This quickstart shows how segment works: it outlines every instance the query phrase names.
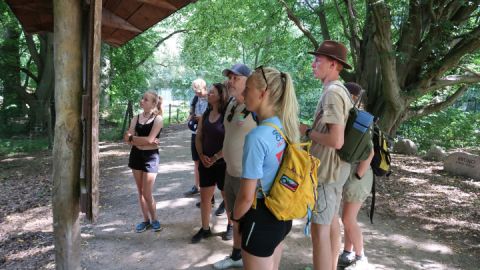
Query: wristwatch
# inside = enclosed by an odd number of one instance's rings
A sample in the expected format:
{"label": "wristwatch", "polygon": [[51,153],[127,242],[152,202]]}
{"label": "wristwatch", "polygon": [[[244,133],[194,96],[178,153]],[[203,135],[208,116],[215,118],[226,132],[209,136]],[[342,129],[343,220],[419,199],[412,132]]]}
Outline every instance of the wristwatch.
{"label": "wristwatch", "polygon": [[358,180],[361,180],[362,176],[361,178],[357,172],[356,171],[355,176]]}
{"label": "wristwatch", "polygon": [[128,140],[130,142],[134,141],[133,140],[133,135],[129,135]]}

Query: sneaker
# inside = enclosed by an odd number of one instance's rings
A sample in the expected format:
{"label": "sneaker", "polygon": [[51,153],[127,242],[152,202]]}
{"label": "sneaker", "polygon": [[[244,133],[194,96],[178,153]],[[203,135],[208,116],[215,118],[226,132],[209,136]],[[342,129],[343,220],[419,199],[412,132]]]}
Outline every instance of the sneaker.
{"label": "sneaker", "polygon": [[151,227],[151,225],[150,221],[146,221],[142,222],[136,225],[135,229],[137,233],[140,233],[145,231]]}
{"label": "sneaker", "polygon": [[369,269],[369,265],[368,260],[366,256],[362,256],[361,258],[355,258],[355,260],[347,267],[343,269],[347,270],[364,270]]}
{"label": "sneaker", "polygon": [[338,266],[345,267],[349,266],[351,264],[355,261],[355,252],[346,252],[344,251],[339,255],[338,260]]}
{"label": "sneaker", "polygon": [[224,212],[225,214],[225,209],[224,202],[223,200],[222,202],[216,210],[215,213],[216,216],[221,216]]}
{"label": "sneaker", "polygon": [[209,237],[212,234],[210,228],[207,230],[202,229],[204,228],[200,228],[200,230],[192,237],[191,242],[192,243],[194,244],[200,242],[201,240],[201,239]]}
{"label": "sneaker", "polygon": [[222,240],[232,240],[233,238],[233,229],[232,225],[228,224],[227,227],[227,229],[222,236]]}
{"label": "sneaker", "polygon": [[151,224],[153,231],[157,232],[158,231],[162,230],[162,228],[160,222],[158,220],[154,220]]}
{"label": "sneaker", "polygon": [[243,267],[243,261],[242,259],[236,260],[238,261],[233,260],[230,256],[226,256],[223,260],[217,262],[212,266],[216,269],[223,269],[234,268],[238,268]]}
{"label": "sneaker", "polygon": [[196,186],[192,186],[192,188],[188,191],[184,193],[185,196],[189,196],[197,194],[199,194],[199,190]]}

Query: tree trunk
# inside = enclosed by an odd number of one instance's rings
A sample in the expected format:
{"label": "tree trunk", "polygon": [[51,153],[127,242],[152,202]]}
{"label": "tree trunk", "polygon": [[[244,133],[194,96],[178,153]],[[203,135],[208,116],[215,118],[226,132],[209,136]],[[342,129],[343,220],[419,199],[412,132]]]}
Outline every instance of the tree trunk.
{"label": "tree trunk", "polygon": [[54,186],[52,202],[53,206],[53,221],[55,248],[56,269],[80,269],[80,237],[79,214],[79,175],[81,159],[81,146],[82,142],[81,115],[82,73],[81,30],[82,22],[81,1],[67,0],[53,0],[54,26],[54,38],[55,88],[55,103],[56,113],[55,134],[53,154],[53,182]]}
{"label": "tree trunk", "polygon": [[[3,124],[7,124],[7,121],[10,116],[20,113],[22,110],[23,105],[20,101],[15,90],[20,86],[20,76],[19,72],[20,62],[19,41],[20,35],[20,30],[13,25],[7,25],[6,30],[3,35],[4,42],[0,46],[0,56],[1,54],[0,63],[0,79],[3,83],[3,90],[0,94],[3,98],[3,103],[0,105],[3,111],[0,115],[2,119],[0,120]],[[5,111],[5,108],[9,108],[9,112]]]}
{"label": "tree trunk", "polygon": [[45,34],[42,34],[42,45],[40,49],[40,57],[42,65],[38,67],[39,81],[35,93],[29,103],[30,107],[29,116],[29,127],[34,130],[44,133],[49,125],[50,115],[49,104],[54,92],[54,79],[53,46],[53,34],[49,33]]}

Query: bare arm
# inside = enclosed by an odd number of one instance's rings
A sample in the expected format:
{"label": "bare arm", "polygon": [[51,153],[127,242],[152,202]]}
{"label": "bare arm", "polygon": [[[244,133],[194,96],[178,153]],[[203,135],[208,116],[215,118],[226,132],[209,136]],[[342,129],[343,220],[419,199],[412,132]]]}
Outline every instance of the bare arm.
{"label": "bare arm", "polygon": [[357,168],[356,173],[359,175],[357,176],[363,177],[365,173],[368,169],[370,166],[370,164],[374,156],[374,150],[372,149],[370,154],[367,159],[360,162]]}
{"label": "bare arm", "polygon": [[243,179],[242,177],[240,184],[240,189],[236,199],[233,214],[233,219],[239,219],[244,216],[251,207],[256,195],[255,193],[258,180],[248,179]]}
{"label": "bare arm", "polygon": [[129,129],[125,132],[124,137],[124,141],[128,144],[132,145],[133,144],[129,141],[129,137],[134,135],[135,133],[135,126],[138,120],[138,115],[134,117],[133,117],[130,123],[130,125]]}
{"label": "bare arm", "polygon": [[153,127],[152,128],[148,136],[133,136],[132,143],[132,145],[139,146],[157,145],[156,135],[157,137],[157,135],[163,127],[163,120],[162,118],[157,116],[154,121]]}
{"label": "bare arm", "polygon": [[[337,124],[327,124],[329,132],[327,133],[321,133],[314,130],[311,130],[309,137],[315,143],[334,148],[339,150],[343,146],[344,142],[344,132],[345,126]],[[302,135],[305,135],[308,126],[301,124],[299,128]]]}

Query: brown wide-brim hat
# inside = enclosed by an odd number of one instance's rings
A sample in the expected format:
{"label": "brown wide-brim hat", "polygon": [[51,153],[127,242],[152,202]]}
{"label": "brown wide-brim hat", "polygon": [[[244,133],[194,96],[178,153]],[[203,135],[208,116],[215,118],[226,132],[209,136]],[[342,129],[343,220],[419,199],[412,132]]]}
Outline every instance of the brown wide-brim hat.
{"label": "brown wide-brim hat", "polygon": [[352,67],[348,64],[346,60],[347,58],[347,48],[342,43],[335,41],[329,40],[325,40],[315,52],[307,52],[310,54],[318,56],[321,55],[327,56],[339,62],[347,69],[352,69]]}

